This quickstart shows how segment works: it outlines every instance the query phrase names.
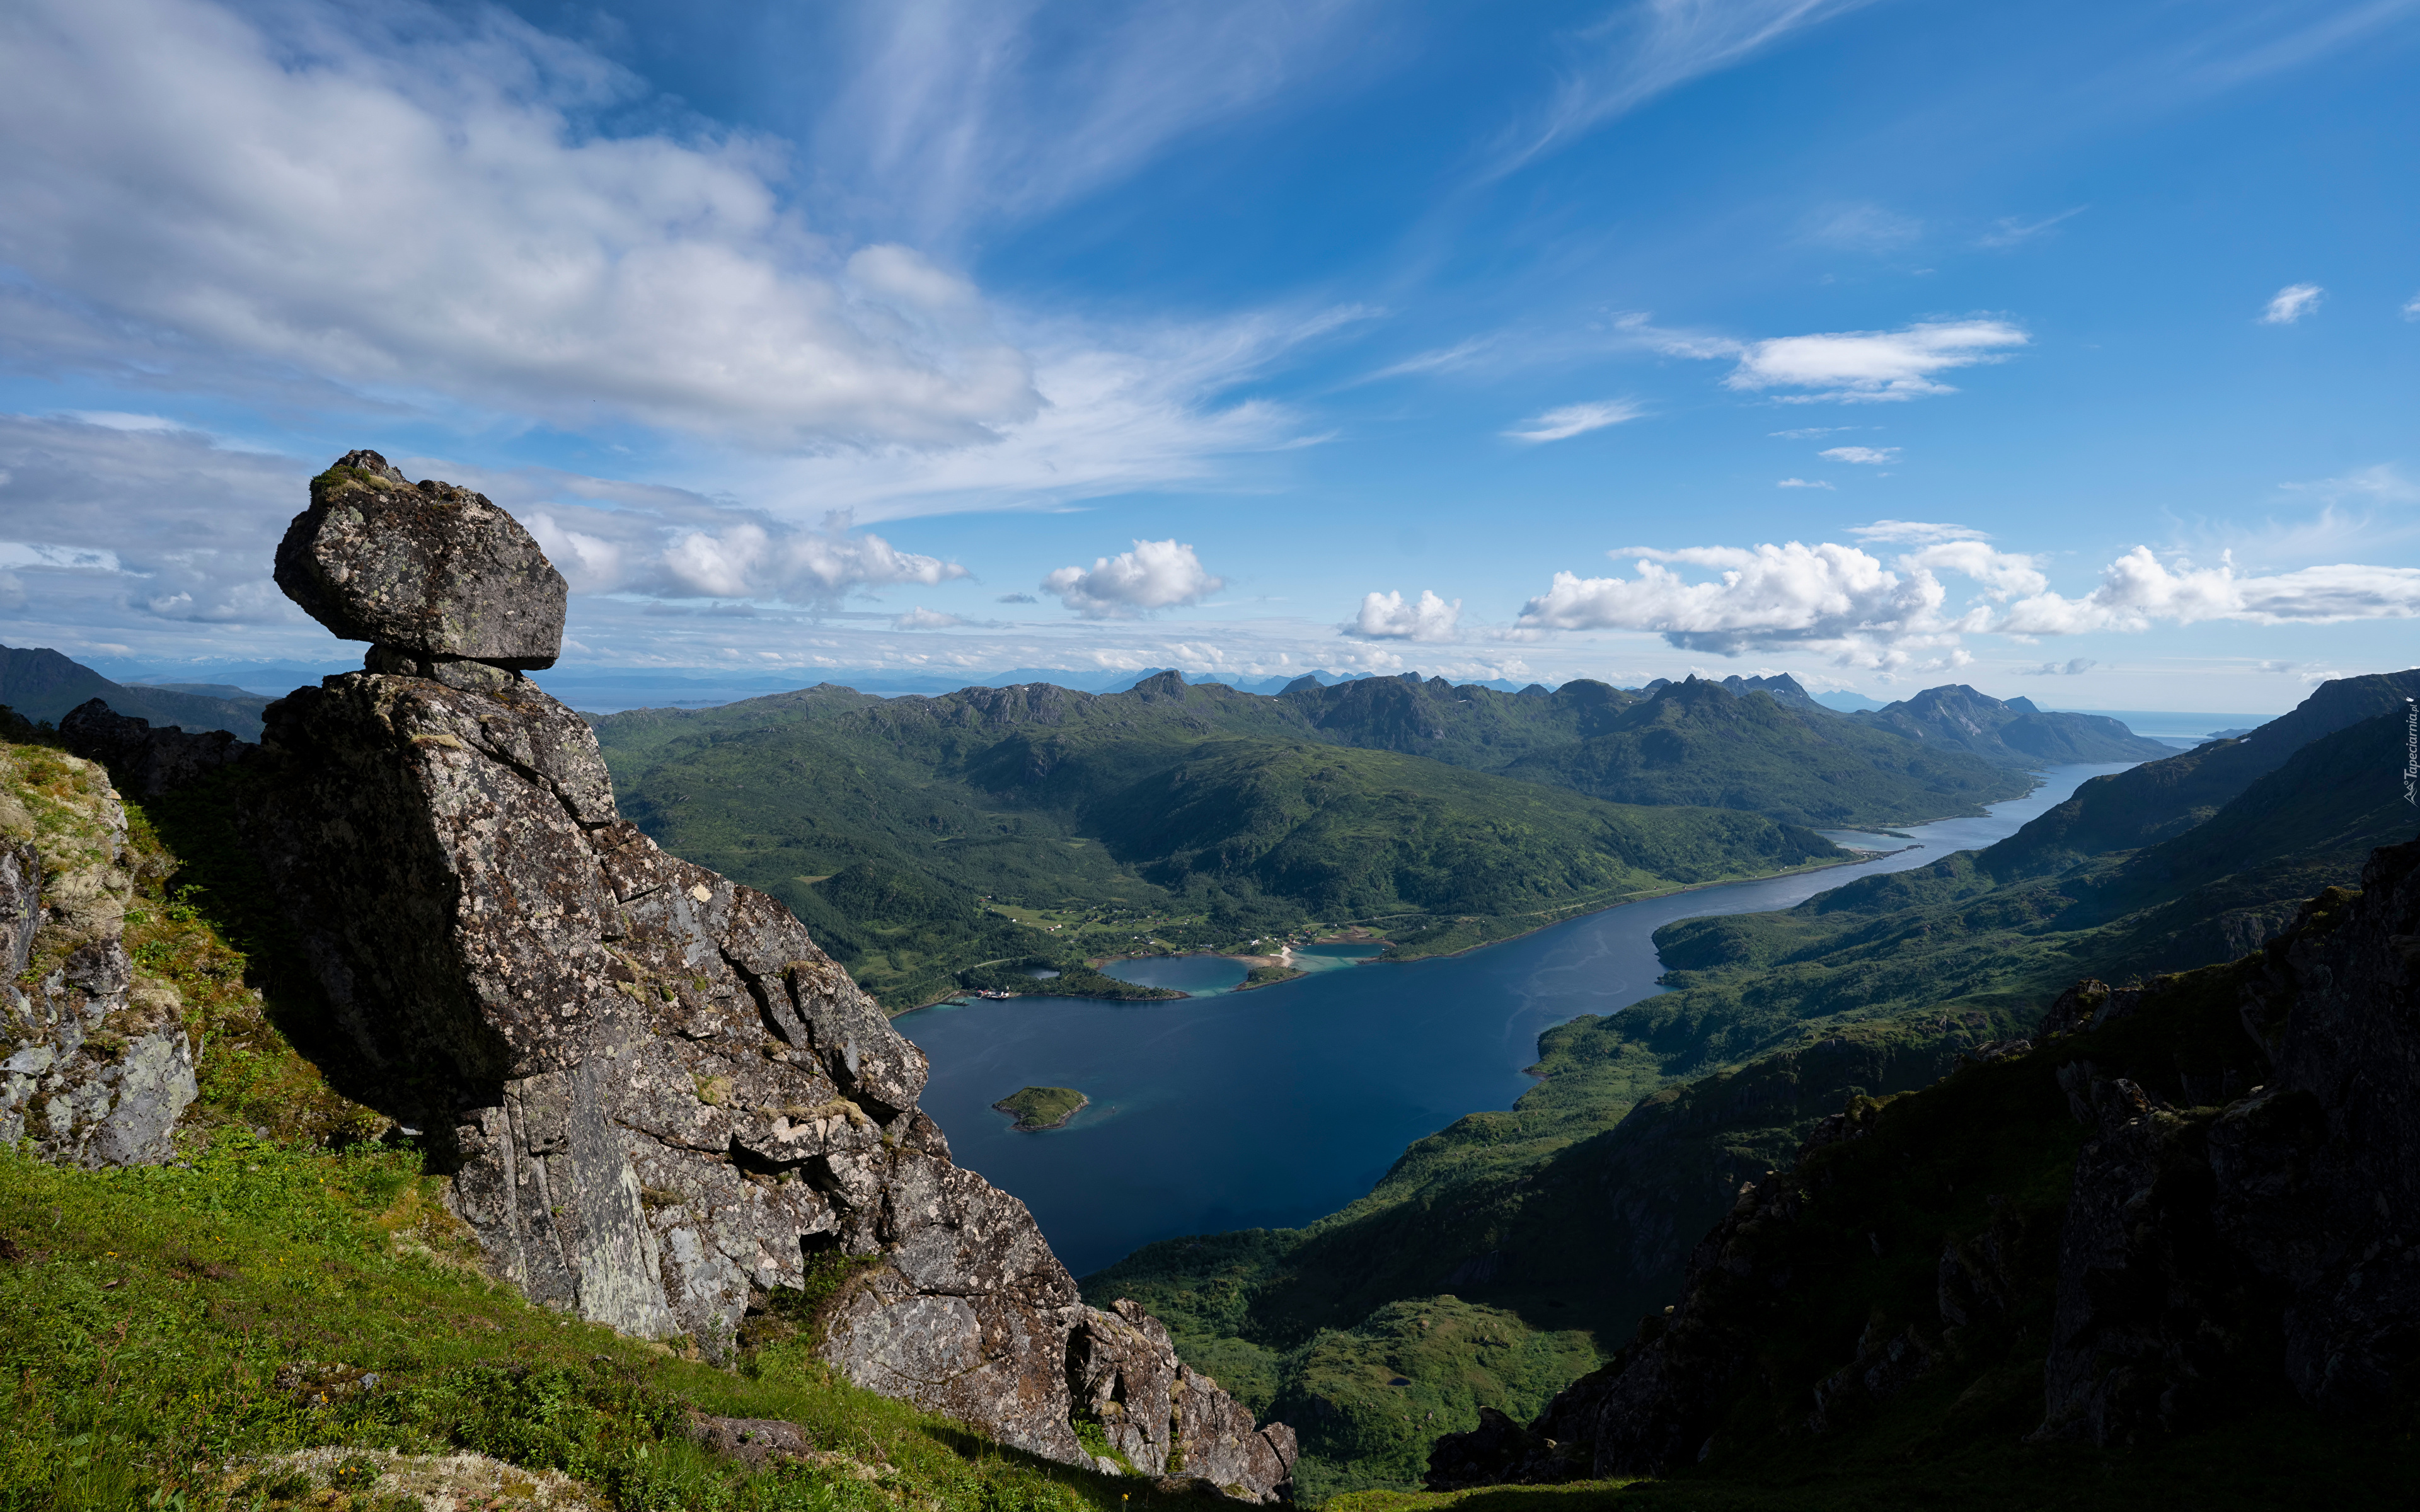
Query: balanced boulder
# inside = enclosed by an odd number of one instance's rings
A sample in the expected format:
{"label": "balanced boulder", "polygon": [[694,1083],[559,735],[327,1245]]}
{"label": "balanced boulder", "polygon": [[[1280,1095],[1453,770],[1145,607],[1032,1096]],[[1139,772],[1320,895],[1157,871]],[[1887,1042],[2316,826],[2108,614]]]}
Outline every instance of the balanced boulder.
{"label": "balanced boulder", "polygon": [[377,452],[355,450],[312,481],[310,506],[292,521],[275,555],[274,579],[287,595],[341,639],[369,641],[390,665],[468,660],[520,671],[551,667],[560,653],[568,587],[523,526],[480,493],[432,479],[412,485]]}

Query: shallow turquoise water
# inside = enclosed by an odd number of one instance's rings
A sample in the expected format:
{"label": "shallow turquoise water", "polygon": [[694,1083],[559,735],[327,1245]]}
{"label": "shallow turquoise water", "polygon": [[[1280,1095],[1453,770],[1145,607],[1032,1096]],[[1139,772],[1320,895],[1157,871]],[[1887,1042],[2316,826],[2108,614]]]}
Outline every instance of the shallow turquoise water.
{"label": "shallow turquoise water", "polygon": [[[1678,918],[1782,908],[1859,877],[1926,864],[1954,851],[1992,843],[2066,797],[2084,778],[2124,769],[2122,764],[2053,768],[2034,795],[1995,807],[1990,816],[1910,828],[1917,846],[1824,872],[1710,888],[1624,905],[1453,959],[1329,968],[1272,988],[1234,994],[1244,967],[1218,957],[1174,957],[1119,964],[1120,975],[1211,994],[1176,1001],[1123,1003],[1032,995],[922,1010],[895,1021],[934,1063],[923,1105],[943,1126],[958,1161],[1027,1201],[1063,1259],[1080,1275],[1156,1239],[1242,1227],[1298,1226],[1366,1194],[1407,1144],[1470,1112],[1506,1107],[1528,1088],[1539,1032],[1575,1015],[1615,1011],[1658,991],[1652,931]],[[1017,1134],[989,1104],[1029,1084],[1077,1088],[1093,1102],[1063,1130]],[[1907,844],[1859,835],[1861,843]]]}

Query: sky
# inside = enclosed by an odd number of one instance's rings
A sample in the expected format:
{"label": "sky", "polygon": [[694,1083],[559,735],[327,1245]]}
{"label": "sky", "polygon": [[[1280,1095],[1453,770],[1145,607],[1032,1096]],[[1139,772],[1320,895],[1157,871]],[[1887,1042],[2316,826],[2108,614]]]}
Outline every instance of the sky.
{"label": "sky", "polygon": [[2321,679],[2420,663],[2420,0],[2113,0],[1990,8],[1931,0],[1430,0],[519,4],[0,0],[0,638],[117,669],[357,656],[276,593],[271,557],[312,475],[354,447],[485,493],[525,523],[573,585],[564,668],[821,678],[833,670],[978,678],[1006,670],[1401,672],[1546,682],[1769,673],[1887,700],[1953,681],[2053,707],[2278,713]]}

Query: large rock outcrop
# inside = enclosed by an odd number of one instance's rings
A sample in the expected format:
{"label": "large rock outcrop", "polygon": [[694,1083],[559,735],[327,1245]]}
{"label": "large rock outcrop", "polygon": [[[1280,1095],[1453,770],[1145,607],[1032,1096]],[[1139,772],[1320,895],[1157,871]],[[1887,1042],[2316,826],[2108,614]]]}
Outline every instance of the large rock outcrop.
{"label": "large rock outcrop", "polygon": [[433,479],[414,485],[375,451],[350,452],[312,482],[310,506],[292,522],[275,555],[274,578],[281,590],[342,639],[372,641],[390,659],[437,663],[466,659],[515,670],[546,669],[560,654],[567,585],[523,527],[481,494]]}
{"label": "large rock outcrop", "polygon": [[129,844],[124,810],[102,769],[84,760],[34,747],[0,748],[0,1144],[28,1143],[44,1159],[90,1166],[161,1164],[175,1157],[172,1130],[197,1092],[193,1054],[173,989],[139,975],[124,943],[125,913],[134,881],[135,857]]}
{"label": "large rock outcrop", "polygon": [[[1022,1203],[952,1163],[943,1134],[917,1106],[926,1061],[775,899],[665,854],[618,813],[595,737],[582,720],[525,680],[488,664],[422,666],[417,676],[374,650],[373,668],[298,691],[271,709],[249,829],[332,1002],[393,1117],[429,1134],[452,1172],[451,1198],[497,1269],[536,1301],[642,1336],[686,1341],[712,1358],[728,1351],[744,1314],[837,1252],[863,1259],[821,1319],[825,1355],[858,1383],[963,1419],[1008,1444],[1065,1462],[1092,1463],[1075,1427],[1078,1414],[1107,1424],[1100,1399],[1148,1421],[1129,1460],[1138,1473],[1172,1473],[1180,1443],[1183,1470],[1248,1501],[1278,1500],[1286,1490],[1294,1441],[1282,1426],[1263,1429],[1208,1381],[1184,1372],[1181,1390],[1146,1384],[1176,1371],[1157,1324],[1087,1308]],[[403,581],[382,596],[410,602],[425,590]],[[1106,1399],[1076,1392],[1115,1381]]]}

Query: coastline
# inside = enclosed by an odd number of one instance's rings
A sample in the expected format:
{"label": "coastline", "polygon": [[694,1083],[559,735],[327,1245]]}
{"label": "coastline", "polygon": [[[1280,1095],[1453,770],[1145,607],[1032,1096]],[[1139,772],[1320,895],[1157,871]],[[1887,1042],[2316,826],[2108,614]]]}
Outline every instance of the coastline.
{"label": "coastline", "polygon": [[[1378,931],[1360,923],[1325,933],[1311,944],[1377,943],[1385,949],[1354,965],[1404,964],[1423,961],[1454,959],[1584,917],[1634,903],[1686,893],[1862,865],[1920,846],[1920,842],[1886,850],[1858,851],[1842,857],[1766,872],[1640,891],[1596,903],[1526,915],[1488,916],[1492,919],[1535,919],[1523,927],[1450,949],[1404,955]],[[1229,992],[1243,993],[1286,984],[1312,974],[1293,967],[1293,949],[1288,945],[1277,956],[1232,954],[1214,950],[1169,951],[1088,958],[1086,964],[1096,971],[1118,962],[1201,955],[1236,961],[1249,972],[1263,968],[1292,969],[1295,974],[1272,980],[1240,983]],[[887,1016],[893,1017],[969,997],[963,991],[941,995]],[[1014,992],[1006,1001],[1030,996],[1100,998],[1106,995],[1042,992]],[[1161,994],[1157,1000],[1177,1000],[1192,995],[1172,990],[1138,989],[1134,1000],[1154,1000],[1150,993]]]}

